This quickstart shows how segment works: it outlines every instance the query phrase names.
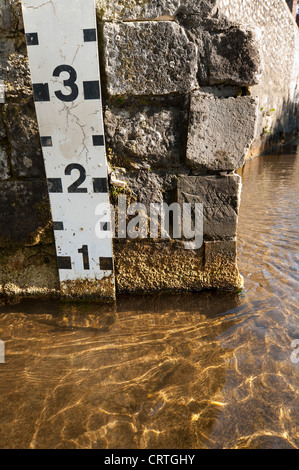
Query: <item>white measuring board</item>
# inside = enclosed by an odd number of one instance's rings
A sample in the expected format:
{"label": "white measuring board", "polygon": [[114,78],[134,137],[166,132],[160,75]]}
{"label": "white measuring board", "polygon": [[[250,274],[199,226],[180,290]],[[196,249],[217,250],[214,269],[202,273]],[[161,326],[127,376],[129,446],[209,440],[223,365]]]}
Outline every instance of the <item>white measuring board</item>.
{"label": "white measuring board", "polygon": [[[100,81],[95,0],[22,0],[23,15],[33,90],[49,192],[55,239],[61,291],[68,296],[93,296],[114,297],[115,293],[113,269],[112,241],[105,146],[100,88]],[[96,236],[95,227],[99,220],[102,233],[101,239]],[[99,203],[103,209],[100,215],[94,214]]]}

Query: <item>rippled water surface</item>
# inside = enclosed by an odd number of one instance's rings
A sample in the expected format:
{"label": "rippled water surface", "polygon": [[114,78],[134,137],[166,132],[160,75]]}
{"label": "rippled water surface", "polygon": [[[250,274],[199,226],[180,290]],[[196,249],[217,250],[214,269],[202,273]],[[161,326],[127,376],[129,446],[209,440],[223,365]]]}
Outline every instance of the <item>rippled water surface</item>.
{"label": "rippled water surface", "polygon": [[23,301],[16,305],[1,305],[0,310],[0,337],[6,345],[6,363],[0,365],[0,448],[146,448],[150,449],[235,448],[299,448],[299,366],[294,360],[292,341],[299,338],[298,285],[299,156],[294,145],[284,154],[264,156],[248,162],[242,172],[243,180],[242,204],[239,225],[239,266],[245,280],[244,290],[240,294],[207,293],[173,296],[119,297],[116,305],[83,304],[63,304],[56,301]]}

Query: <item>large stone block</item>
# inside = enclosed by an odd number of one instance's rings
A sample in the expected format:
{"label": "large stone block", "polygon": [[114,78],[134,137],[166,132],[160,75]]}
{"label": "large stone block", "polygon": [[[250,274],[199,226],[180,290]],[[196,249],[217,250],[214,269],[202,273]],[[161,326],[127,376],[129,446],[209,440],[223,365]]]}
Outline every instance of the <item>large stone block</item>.
{"label": "large stone block", "polygon": [[230,85],[251,86],[259,83],[262,71],[262,65],[260,51],[260,46],[253,31],[248,30],[241,26],[236,26],[229,23],[224,27],[220,24],[210,21],[205,24],[206,32],[200,36],[202,38],[199,49],[199,66],[198,77],[200,85],[216,85],[220,83]]}
{"label": "large stone block", "polygon": [[209,170],[232,170],[240,168],[244,165],[246,155],[254,139],[257,120],[258,106],[258,101],[248,96],[221,98],[217,97],[212,94],[194,93],[191,100],[190,117],[186,159],[187,164],[195,168],[205,168]]}
{"label": "large stone block", "polygon": [[174,22],[167,21],[159,22],[146,22],[112,23],[105,23],[104,28],[105,59],[107,82],[107,88],[110,95],[122,95],[126,94],[137,95],[163,95],[173,93],[186,93],[197,87],[197,61],[196,46],[188,38],[183,28]]}
{"label": "large stone block", "polygon": [[184,156],[184,152],[187,124],[187,112],[174,107],[170,107],[162,109],[152,106],[141,106],[136,107],[126,107],[121,109],[113,107],[106,108],[104,115],[107,148],[112,150],[113,154],[113,162],[118,166],[141,168],[170,167],[179,165]]}
{"label": "large stone block", "polygon": [[0,183],[0,246],[19,245],[32,245],[53,240],[51,229],[51,218],[47,190],[46,182],[40,181],[5,181]]}
{"label": "large stone block", "polygon": [[211,242],[207,242],[198,250],[184,250],[184,244],[178,241],[167,242],[163,241],[155,242],[147,240],[141,240],[133,243],[129,241],[122,242],[118,240],[114,242],[114,252],[117,277],[117,285],[118,293],[137,293],[169,291],[175,292],[186,291],[197,291],[214,288],[229,291],[239,289],[243,286],[243,279],[238,270],[236,260],[236,240],[230,240]]}
{"label": "large stone block", "polygon": [[179,204],[188,203],[192,204],[199,203],[203,204],[203,227],[205,240],[218,240],[236,237],[241,187],[241,178],[239,175],[231,174],[230,175],[206,176],[181,176],[178,180],[178,200]]}

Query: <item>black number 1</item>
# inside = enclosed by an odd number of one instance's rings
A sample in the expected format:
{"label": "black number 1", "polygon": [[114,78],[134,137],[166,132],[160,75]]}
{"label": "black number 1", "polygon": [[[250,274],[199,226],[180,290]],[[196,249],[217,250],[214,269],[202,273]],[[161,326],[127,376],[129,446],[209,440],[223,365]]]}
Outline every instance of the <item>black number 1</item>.
{"label": "black number 1", "polygon": [[53,73],[54,78],[55,77],[59,77],[62,72],[66,72],[69,73],[69,79],[63,81],[63,85],[66,87],[70,87],[71,91],[71,93],[67,95],[65,95],[60,91],[56,91],[55,93],[56,97],[62,101],[67,102],[75,101],[78,96],[79,92],[78,87],[75,83],[77,79],[77,74],[74,68],[68,65],[61,65],[57,67],[56,67]]}
{"label": "black number 1", "polygon": [[88,247],[87,245],[83,245],[81,249],[78,249],[78,253],[82,254],[83,256],[83,263],[85,271],[90,269],[89,260]]}

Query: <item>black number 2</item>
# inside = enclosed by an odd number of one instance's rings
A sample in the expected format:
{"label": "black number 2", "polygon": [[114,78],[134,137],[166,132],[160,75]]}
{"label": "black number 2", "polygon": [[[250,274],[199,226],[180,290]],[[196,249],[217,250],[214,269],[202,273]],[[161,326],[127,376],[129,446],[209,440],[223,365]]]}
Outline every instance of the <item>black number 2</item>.
{"label": "black number 2", "polygon": [[77,170],[81,173],[80,174],[79,178],[72,184],[68,187],[68,193],[86,193],[88,192],[87,188],[80,188],[79,186],[85,181],[86,177],[86,171],[85,169],[82,165],[75,163],[71,164],[69,164],[65,169],[65,175],[70,176],[73,170]]}
{"label": "black number 2", "polygon": [[74,68],[68,65],[61,65],[57,67],[56,67],[53,73],[54,78],[55,77],[59,77],[62,72],[65,72],[69,73],[69,79],[63,81],[63,85],[70,88],[71,89],[71,93],[67,95],[65,95],[60,91],[55,91],[55,93],[56,97],[62,101],[67,102],[75,101],[78,96],[79,92],[78,87],[75,82],[76,82],[77,78],[77,74]]}

